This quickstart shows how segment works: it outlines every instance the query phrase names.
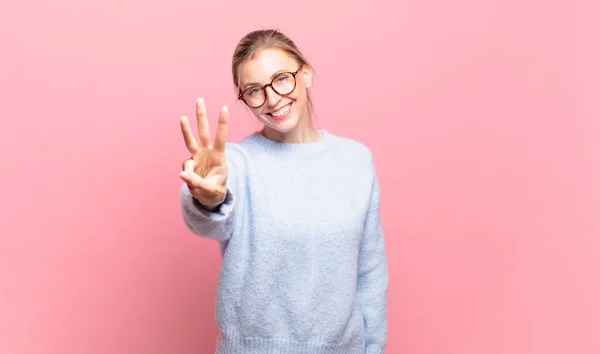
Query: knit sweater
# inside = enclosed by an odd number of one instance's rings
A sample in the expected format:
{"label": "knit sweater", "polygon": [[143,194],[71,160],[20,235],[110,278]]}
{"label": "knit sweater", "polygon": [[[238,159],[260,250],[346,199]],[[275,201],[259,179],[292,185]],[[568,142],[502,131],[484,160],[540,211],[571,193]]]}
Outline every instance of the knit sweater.
{"label": "knit sweater", "polygon": [[318,142],[301,144],[275,142],[256,132],[235,143],[226,143],[226,153],[229,173],[225,201],[215,210],[207,210],[191,195],[185,182],[179,192],[184,222],[193,234],[216,240],[220,245],[222,264],[217,294],[216,317],[218,327],[217,354],[360,354],[384,353],[387,337],[388,268],[380,212],[380,189],[371,150],[359,142],[321,130],[323,136]]}

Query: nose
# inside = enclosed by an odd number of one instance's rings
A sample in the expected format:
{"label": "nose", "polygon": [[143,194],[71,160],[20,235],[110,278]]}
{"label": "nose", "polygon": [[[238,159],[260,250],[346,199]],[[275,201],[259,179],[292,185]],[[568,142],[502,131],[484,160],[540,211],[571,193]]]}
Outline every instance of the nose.
{"label": "nose", "polygon": [[275,92],[272,88],[272,87],[269,86],[265,88],[265,90],[266,100],[269,106],[274,107],[278,102],[281,98],[281,96]]}

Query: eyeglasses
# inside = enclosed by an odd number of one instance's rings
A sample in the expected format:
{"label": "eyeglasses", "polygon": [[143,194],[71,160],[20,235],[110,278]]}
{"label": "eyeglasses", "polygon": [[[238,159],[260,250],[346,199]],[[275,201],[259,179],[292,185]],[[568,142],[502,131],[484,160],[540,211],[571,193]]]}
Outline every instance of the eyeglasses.
{"label": "eyeglasses", "polygon": [[266,87],[271,87],[273,91],[280,95],[287,95],[294,91],[296,84],[296,75],[302,67],[301,65],[295,72],[285,72],[278,74],[268,85],[250,87],[239,94],[238,98],[251,108],[257,108],[263,105],[266,101]]}

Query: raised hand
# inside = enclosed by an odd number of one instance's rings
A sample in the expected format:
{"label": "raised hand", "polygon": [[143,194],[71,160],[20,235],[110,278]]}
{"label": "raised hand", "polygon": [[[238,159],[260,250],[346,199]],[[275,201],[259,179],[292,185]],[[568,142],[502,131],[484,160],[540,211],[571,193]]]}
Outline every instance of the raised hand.
{"label": "raised hand", "polygon": [[206,113],[206,108],[203,99],[196,99],[196,109],[199,144],[194,137],[187,116],[181,117],[181,128],[185,143],[192,156],[183,163],[183,170],[179,176],[186,182],[193,197],[197,199],[201,204],[209,208],[215,208],[225,200],[227,188],[228,169],[225,150],[228,128],[228,108],[224,105],[220,111],[214,144],[212,144]]}

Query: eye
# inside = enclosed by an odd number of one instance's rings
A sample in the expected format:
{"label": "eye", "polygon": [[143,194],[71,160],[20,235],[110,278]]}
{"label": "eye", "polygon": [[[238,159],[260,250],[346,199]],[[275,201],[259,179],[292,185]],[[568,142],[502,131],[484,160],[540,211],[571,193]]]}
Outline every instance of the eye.
{"label": "eye", "polygon": [[248,95],[253,96],[259,93],[260,92],[260,88],[256,87],[254,88],[253,88],[248,91],[247,92]]}
{"label": "eye", "polygon": [[277,81],[277,82],[281,83],[287,81],[289,78],[287,74],[285,74],[280,76],[276,79]]}

